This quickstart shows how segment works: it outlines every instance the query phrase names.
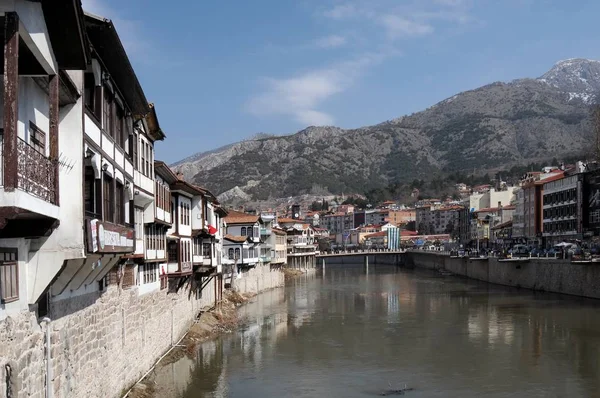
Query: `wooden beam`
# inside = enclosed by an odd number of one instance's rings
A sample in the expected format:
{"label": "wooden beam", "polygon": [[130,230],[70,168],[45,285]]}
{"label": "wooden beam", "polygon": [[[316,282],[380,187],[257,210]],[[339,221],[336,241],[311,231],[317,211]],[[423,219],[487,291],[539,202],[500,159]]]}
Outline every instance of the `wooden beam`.
{"label": "wooden beam", "polygon": [[55,206],[60,206],[59,195],[59,126],[59,85],[60,79],[58,74],[49,76],[49,149],[50,161],[53,162],[55,167],[53,168],[55,185],[54,190],[55,193],[54,202]]}
{"label": "wooden beam", "polygon": [[4,108],[3,157],[4,165],[3,170],[4,186],[4,190],[10,192],[15,190],[18,185],[18,160],[17,137],[18,109],[18,64],[19,42],[19,18],[17,13],[8,11],[5,15],[4,36],[5,34],[4,51]]}

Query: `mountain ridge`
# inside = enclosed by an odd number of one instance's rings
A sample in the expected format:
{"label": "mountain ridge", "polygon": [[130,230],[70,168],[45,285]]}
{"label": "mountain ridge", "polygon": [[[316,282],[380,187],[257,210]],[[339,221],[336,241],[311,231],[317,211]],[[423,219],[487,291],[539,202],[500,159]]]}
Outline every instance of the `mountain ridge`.
{"label": "mountain ridge", "polygon": [[311,193],[362,192],[394,182],[404,182],[419,178],[427,179],[442,172],[468,170],[491,170],[498,167],[516,165],[529,161],[576,155],[586,150],[591,132],[588,107],[597,100],[600,89],[600,61],[581,59],[558,61],[549,71],[537,78],[516,79],[510,82],[495,82],[451,96],[422,111],[370,126],[348,129],[331,126],[310,126],[291,135],[258,137],[195,155],[173,164],[188,179],[206,186],[218,194],[233,192],[242,193],[257,200]]}

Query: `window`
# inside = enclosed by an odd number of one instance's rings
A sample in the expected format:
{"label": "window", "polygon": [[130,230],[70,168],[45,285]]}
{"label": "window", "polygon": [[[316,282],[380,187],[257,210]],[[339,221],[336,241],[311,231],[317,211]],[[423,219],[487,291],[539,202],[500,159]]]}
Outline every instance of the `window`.
{"label": "window", "polygon": [[124,185],[117,181],[116,184],[116,188],[115,193],[116,191],[115,218],[115,223],[120,224],[125,224],[124,211],[125,202],[124,191]]}
{"label": "window", "polygon": [[211,243],[203,243],[202,248],[202,254],[204,258],[211,258],[211,251],[212,253],[211,247]]}
{"label": "window", "polygon": [[246,236],[251,237],[253,237],[253,229],[252,227],[248,227]]}
{"label": "window", "polygon": [[235,259],[240,259],[240,252],[241,254],[240,248],[236,248],[235,251]]}
{"label": "window", "polygon": [[181,203],[180,206],[180,221],[182,225],[190,225],[190,205],[186,203]]}
{"label": "window", "polygon": [[168,262],[173,263],[174,263],[179,261],[178,254],[178,242],[176,241],[170,241],[168,244]]}
{"label": "window", "polygon": [[231,247],[228,251],[228,257],[230,260],[234,260],[234,249],[232,248]]}
{"label": "window", "polygon": [[[135,170],[139,170],[138,148],[139,145],[137,133],[133,132],[129,137],[129,153],[132,158],[134,167]],[[130,127],[129,123],[127,127]]]}
{"label": "window", "polygon": [[146,151],[145,153],[146,147],[144,141],[140,141],[141,143],[141,162],[140,160],[141,166],[141,171],[143,175],[146,175]]}
{"label": "window", "polygon": [[40,153],[45,156],[46,154],[46,134],[40,129],[32,122],[30,120],[29,127],[29,142],[30,146]]}
{"label": "window", "polygon": [[109,90],[105,88],[104,90],[104,94],[103,115],[102,126],[105,132],[110,135],[113,130],[113,114],[112,110],[113,100],[113,95]]}
{"label": "window", "polygon": [[103,183],[103,196],[104,206],[103,210],[104,214],[104,220],[110,222],[114,222],[114,204],[115,202],[113,184],[113,179],[106,174],[102,177],[104,178]]}
{"label": "window", "polygon": [[7,248],[0,248],[0,301],[4,303],[12,302],[18,300],[19,296],[18,253],[17,249]]}
{"label": "window", "polygon": [[124,136],[124,113],[121,107],[115,103],[113,109],[114,107],[113,116],[113,126],[114,130],[113,133],[113,137],[116,143],[122,148],[124,148],[125,137]]}
{"label": "window", "polygon": [[85,99],[85,103],[86,107],[97,120],[100,121],[102,116],[102,87],[97,85],[96,84],[94,74],[91,72],[86,72],[84,80],[85,94],[84,92]]}
{"label": "window", "polygon": [[144,212],[142,208],[137,207],[136,206],[134,210],[135,218],[135,229],[136,239],[143,239],[144,237],[144,229],[143,216]]}
{"label": "window", "polygon": [[197,256],[199,256],[202,252],[202,240],[199,238],[194,238],[193,245],[193,254]]}
{"label": "window", "polygon": [[139,265],[139,271],[138,280],[140,284],[154,283],[158,281],[158,264],[147,263],[149,264]]}
{"label": "window", "polygon": [[85,169],[84,186],[84,201],[85,211],[87,215],[95,218],[100,216],[101,211],[99,206],[101,202],[99,196],[99,192],[97,180],[95,178],[94,172],[91,166],[87,166]]}
{"label": "window", "polygon": [[150,165],[151,157],[151,149],[150,145],[146,142],[144,144],[146,148],[146,158],[145,160],[146,164],[145,168],[146,172],[145,174],[146,176],[150,176],[151,169]]}
{"label": "window", "polygon": [[245,236],[247,235],[247,231],[246,227],[242,227],[241,230],[241,236]]}

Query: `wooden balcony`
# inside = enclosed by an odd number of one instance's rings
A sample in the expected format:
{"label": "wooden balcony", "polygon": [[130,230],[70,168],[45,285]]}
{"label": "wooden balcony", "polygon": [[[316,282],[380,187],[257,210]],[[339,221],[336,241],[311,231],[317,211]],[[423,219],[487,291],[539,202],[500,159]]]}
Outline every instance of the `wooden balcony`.
{"label": "wooden balcony", "polygon": [[[22,139],[17,137],[16,163],[9,162],[10,158],[4,155],[5,142],[0,132],[0,238],[33,237],[47,236],[59,225],[58,188],[58,162],[43,155]],[[4,185],[5,178],[7,174],[12,177],[13,184]]]}

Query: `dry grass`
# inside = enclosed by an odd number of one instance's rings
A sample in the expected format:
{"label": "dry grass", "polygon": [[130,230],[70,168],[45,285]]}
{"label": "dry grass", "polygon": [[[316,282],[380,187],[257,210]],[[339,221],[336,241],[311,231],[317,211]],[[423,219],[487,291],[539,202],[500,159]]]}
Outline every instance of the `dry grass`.
{"label": "dry grass", "polygon": [[297,269],[287,268],[283,268],[282,272],[283,270],[285,280],[289,280],[301,275],[305,274],[304,273],[303,271]]}

